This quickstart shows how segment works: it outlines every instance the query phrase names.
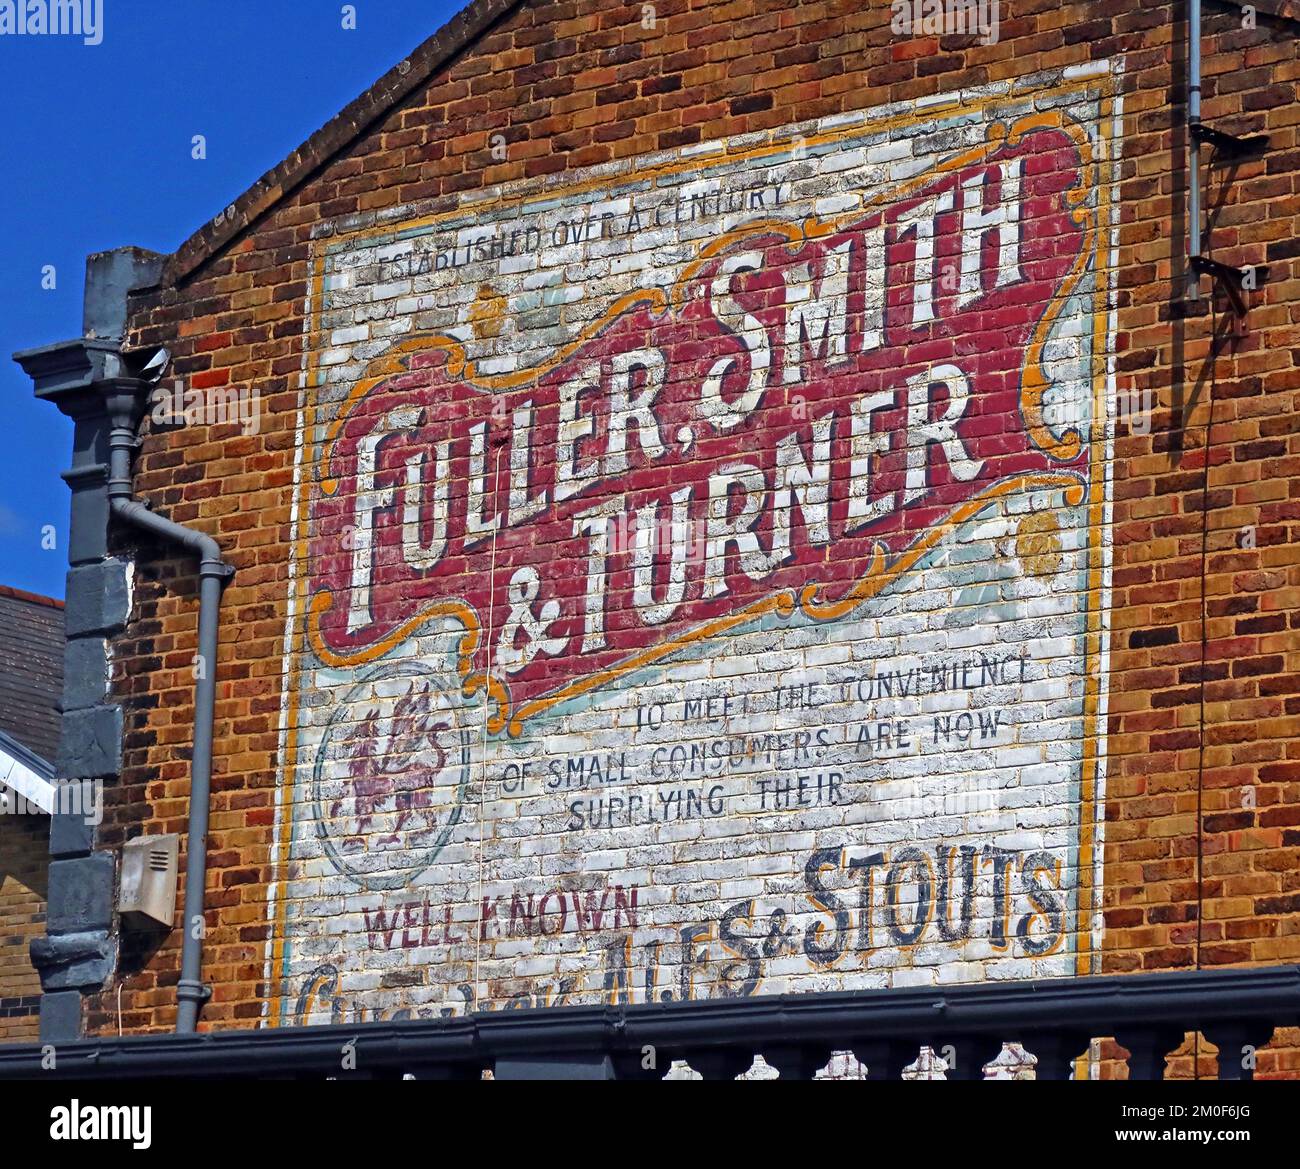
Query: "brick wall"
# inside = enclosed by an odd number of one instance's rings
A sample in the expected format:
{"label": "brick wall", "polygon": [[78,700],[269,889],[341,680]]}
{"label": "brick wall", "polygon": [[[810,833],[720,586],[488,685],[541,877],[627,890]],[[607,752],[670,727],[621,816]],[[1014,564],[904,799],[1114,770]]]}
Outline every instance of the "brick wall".
{"label": "brick wall", "polygon": [[[999,39],[895,35],[883,4],[655,5],[530,4],[511,10],[377,120],[365,102],[321,139],[177,252],[165,287],[138,300],[132,342],[170,348],[185,389],[260,391],[256,425],[151,426],[137,464],[138,492],[162,513],[212,532],[239,570],[224,603],[205,962],[212,1027],[540,1003],[1295,961],[1297,954],[1297,570],[1294,400],[1296,46],[1290,30],[1216,9],[1206,17],[1205,117],[1237,132],[1268,132],[1271,152],[1236,171],[1211,237],[1215,259],[1271,266],[1243,337],[1205,360],[1223,306],[1180,304],[1185,140],[1170,100],[1182,91],[1184,30],[1168,7],[1010,2],[1001,5]],[[128,706],[127,773],[108,805],[103,841],[184,829],[195,603],[186,567],[143,556],[133,623],[115,647],[115,691]],[[123,946],[122,1026],[131,1031],[171,1025],[179,940]],[[662,565],[637,594],[637,521],[600,526],[590,508],[665,520],[685,487],[684,591],[675,607],[670,541],[642,549]],[[715,194],[687,219],[655,208],[691,206],[685,175]],[[1294,1049],[1262,1053],[1262,1075],[1295,1070]],[[381,89],[419,71],[437,45],[417,53]],[[117,1026],[116,987],[91,1023]]]}
{"label": "brick wall", "polygon": [[44,935],[49,820],[43,816],[0,815],[0,1043],[35,1041],[38,1036],[39,978],[30,960],[28,948],[32,939]]}

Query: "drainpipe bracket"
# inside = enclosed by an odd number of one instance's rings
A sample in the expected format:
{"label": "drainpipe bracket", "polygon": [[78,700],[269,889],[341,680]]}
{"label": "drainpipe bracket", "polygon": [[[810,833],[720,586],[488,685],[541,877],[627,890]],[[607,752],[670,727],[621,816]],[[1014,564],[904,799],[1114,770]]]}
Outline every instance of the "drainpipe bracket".
{"label": "drainpipe bracket", "polygon": [[180,979],[177,985],[177,999],[183,1002],[192,1002],[200,1006],[208,1002],[212,996],[212,990],[210,986],[199,981]]}
{"label": "drainpipe bracket", "polygon": [[1244,336],[1247,308],[1244,291],[1248,287],[1253,288],[1267,281],[1269,270],[1267,265],[1256,265],[1245,268],[1236,268],[1202,256],[1197,256],[1190,259],[1191,268],[1198,274],[1211,277],[1222,286],[1231,303],[1237,322],[1236,332],[1238,336]]}
{"label": "drainpipe bracket", "polygon": [[1265,135],[1237,136],[1217,129],[1199,121],[1194,121],[1189,124],[1190,135],[1197,144],[1208,144],[1227,160],[1236,160],[1257,155],[1264,152],[1269,144],[1269,137]]}
{"label": "drainpipe bracket", "polygon": [[200,575],[218,577],[224,584],[232,580],[236,573],[235,567],[229,563],[222,560],[205,560],[200,563]]}

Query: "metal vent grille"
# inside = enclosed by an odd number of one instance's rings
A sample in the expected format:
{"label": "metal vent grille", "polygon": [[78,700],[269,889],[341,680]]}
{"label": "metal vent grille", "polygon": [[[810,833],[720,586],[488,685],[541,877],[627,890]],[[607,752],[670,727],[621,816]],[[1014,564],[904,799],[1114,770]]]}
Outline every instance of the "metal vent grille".
{"label": "metal vent grille", "polygon": [[172,924],[175,906],[178,862],[178,836],[172,835],[138,838],[123,845],[118,908],[126,923],[140,926]]}

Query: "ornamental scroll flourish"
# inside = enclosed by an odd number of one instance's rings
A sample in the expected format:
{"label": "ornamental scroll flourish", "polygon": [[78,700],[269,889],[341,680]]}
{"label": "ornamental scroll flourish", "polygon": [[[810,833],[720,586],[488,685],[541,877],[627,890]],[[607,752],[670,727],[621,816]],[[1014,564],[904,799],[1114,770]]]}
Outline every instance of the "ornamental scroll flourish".
{"label": "ornamental scroll flourish", "polygon": [[[375,661],[430,624],[452,618],[461,628],[455,664],[466,697],[485,691],[495,703],[487,728],[518,737],[526,720],[560,703],[608,684],[696,643],[772,613],[786,619],[799,612],[816,621],[838,620],[917,564],[928,551],[992,500],[1024,489],[1065,489],[1071,501],[1082,499],[1084,435],[1078,426],[1058,432],[1047,423],[1044,399],[1053,382],[1045,365],[1048,340],[1062,311],[1092,266],[1098,228],[1096,207],[1089,201],[1096,165],[1086,131],[1059,108],[988,126],[985,141],[833,217],[764,218],[741,224],[703,245],[667,289],[655,287],[619,295],[572,339],[532,367],[499,374],[480,369],[460,339],[445,333],[408,338],[369,364],[326,429],[317,482],[317,530],[337,528],[350,495],[340,489],[355,478],[357,439],[397,402],[409,401],[450,420],[449,408],[471,414],[509,394],[506,414],[523,404],[546,411],[562,377],[624,345],[619,330],[654,340],[677,327],[699,304],[717,296],[720,277],[739,257],[763,255],[763,272],[805,262],[827,279],[829,245],[884,219],[892,210],[944,188],[945,176],[967,177],[1010,156],[1027,168],[1040,158],[1053,160],[1047,178],[1028,169],[1026,180],[1039,211],[1034,230],[1045,228],[1070,244],[1042,252],[1037,267],[1067,264],[1058,277],[1031,285],[1039,300],[1022,348],[1007,336],[1003,342],[1020,352],[1016,403],[1025,441],[1011,457],[980,457],[984,470],[968,491],[951,491],[883,539],[856,537],[845,551],[861,568],[848,582],[819,579],[815,558],[806,558],[781,586],[762,592],[734,590],[735,603],[700,608],[647,644],[629,645],[626,652],[598,655],[591,666],[537,685],[509,679],[491,663],[484,610],[504,604],[504,581],[495,579],[478,595],[423,595],[425,581],[413,576],[400,604],[409,610],[358,642],[339,636],[340,559],[318,535],[313,554],[315,585],[308,612],[308,642],[321,663],[340,668]],[[809,426],[826,414],[792,425],[788,390],[775,424],[809,437]],[[491,477],[494,501],[503,484],[499,462]],[[433,449],[443,433],[430,430],[420,440]],[[825,364],[817,371],[833,386],[836,373]],[[662,473],[671,481],[671,458]],[[716,426],[712,439],[727,438]]]}

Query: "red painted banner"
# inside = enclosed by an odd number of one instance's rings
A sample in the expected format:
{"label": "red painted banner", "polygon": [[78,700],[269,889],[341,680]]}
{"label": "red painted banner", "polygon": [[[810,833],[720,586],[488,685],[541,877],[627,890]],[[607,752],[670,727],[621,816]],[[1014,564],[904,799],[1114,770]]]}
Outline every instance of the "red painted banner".
{"label": "red painted banner", "polygon": [[481,372],[457,339],[441,335],[406,343],[357,386],[330,429],[319,482],[311,486],[311,646],[326,665],[371,661],[440,617],[464,625],[459,661],[467,692],[486,687],[500,702],[494,728],[518,729],[528,715],[763,613],[839,617],[942,530],[1003,490],[1081,480],[1085,455],[1079,434],[1049,430],[1043,419],[1047,335],[1090,256],[1080,141],[1059,120],[1042,116],[978,152],[880,193],[841,218],[750,222],[710,242],[672,285],[620,297],[559,351],[540,354],[523,372]]}

